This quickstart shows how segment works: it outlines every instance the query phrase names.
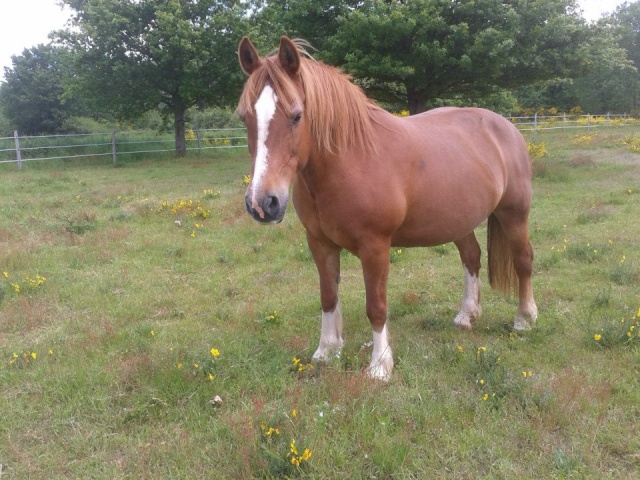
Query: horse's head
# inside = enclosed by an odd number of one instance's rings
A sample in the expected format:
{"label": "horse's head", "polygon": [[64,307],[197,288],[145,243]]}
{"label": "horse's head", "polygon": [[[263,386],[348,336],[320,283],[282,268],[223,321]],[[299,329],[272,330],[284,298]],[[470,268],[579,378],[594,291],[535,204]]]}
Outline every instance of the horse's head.
{"label": "horse's head", "polygon": [[309,155],[309,140],[310,132],[304,110],[304,92],[299,73],[301,59],[298,47],[288,37],[282,37],[277,55],[261,58],[249,39],[245,36],[240,43],[238,52],[241,68],[249,75],[237,109],[247,128],[248,144],[252,159],[251,181],[245,195],[246,209],[255,220],[265,223],[279,223],[283,219],[289,196],[289,187],[297,170],[303,168]]}

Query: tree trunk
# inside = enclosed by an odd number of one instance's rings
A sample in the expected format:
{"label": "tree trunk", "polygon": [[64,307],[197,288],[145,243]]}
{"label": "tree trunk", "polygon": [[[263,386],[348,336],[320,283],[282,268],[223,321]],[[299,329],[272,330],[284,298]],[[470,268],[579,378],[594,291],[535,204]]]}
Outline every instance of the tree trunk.
{"label": "tree trunk", "polygon": [[186,154],[186,147],[185,124],[185,108],[181,107],[176,107],[174,111],[175,144],[176,154],[179,157],[184,157]]}
{"label": "tree trunk", "polygon": [[407,95],[407,100],[408,108],[410,115],[422,113],[428,110],[427,106],[426,95],[420,92],[418,92],[416,88],[408,85],[406,85]]}

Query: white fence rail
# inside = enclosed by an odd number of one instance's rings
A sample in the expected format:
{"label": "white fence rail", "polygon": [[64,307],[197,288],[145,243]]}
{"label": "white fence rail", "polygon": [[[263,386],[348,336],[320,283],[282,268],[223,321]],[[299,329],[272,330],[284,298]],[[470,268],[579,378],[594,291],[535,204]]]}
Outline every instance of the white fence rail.
{"label": "white fence rail", "polygon": [[[60,159],[74,159],[90,157],[111,157],[115,165],[121,156],[169,152],[175,151],[175,140],[172,134],[159,134],[152,132],[118,132],[114,131],[108,133],[28,136],[20,136],[16,130],[13,137],[0,137],[0,163],[17,163],[20,169],[23,162]],[[213,149],[247,148],[245,128],[215,129],[189,130],[186,140],[188,151],[199,151]]]}
{"label": "white fence rail", "polygon": [[[60,159],[75,159],[89,157],[111,157],[115,165],[121,156],[169,152],[174,151],[174,139],[172,134],[159,134],[152,132],[119,132],[113,131],[108,133],[34,136],[20,136],[16,130],[13,137],[0,137],[0,163],[17,163],[20,169],[23,162]],[[634,124],[638,124],[640,120],[626,115],[572,115],[568,114],[550,115],[536,115],[531,116],[507,117],[520,131],[535,131],[559,129],[596,128]],[[187,151],[199,151],[211,149],[246,148],[246,132],[243,128],[189,130],[187,138]]]}
{"label": "white fence rail", "polygon": [[562,129],[585,128],[589,129],[599,127],[617,126],[637,123],[638,120],[626,114],[618,114],[592,115],[575,115],[563,113],[556,115],[539,115],[516,117],[506,117],[522,131],[532,131]]}

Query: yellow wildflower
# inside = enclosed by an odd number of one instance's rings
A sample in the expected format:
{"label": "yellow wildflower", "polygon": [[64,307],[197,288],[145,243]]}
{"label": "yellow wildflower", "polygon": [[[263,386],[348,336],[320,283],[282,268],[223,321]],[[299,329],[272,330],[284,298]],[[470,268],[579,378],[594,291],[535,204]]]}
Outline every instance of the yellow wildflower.
{"label": "yellow wildflower", "polygon": [[301,460],[306,461],[310,459],[312,455],[312,452],[307,448],[306,447],[301,458]]}
{"label": "yellow wildflower", "polygon": [[600,341],[602,337],[601,334],[595,334],[594,336],[594,340],[597,342],[599,342]]}
{"label": "yellow wildflower", "polygon": [[215,348],[212,348],[210,351],[211,355],[215,358],[217,358],[220,354],[219,350]]}

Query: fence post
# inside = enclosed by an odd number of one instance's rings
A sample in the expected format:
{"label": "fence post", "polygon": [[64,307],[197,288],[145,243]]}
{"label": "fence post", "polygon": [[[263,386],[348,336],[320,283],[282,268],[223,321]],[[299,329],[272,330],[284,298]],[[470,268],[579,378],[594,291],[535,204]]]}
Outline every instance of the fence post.
{"label": "fence post", "polygon": [[538,116],[537,111],[534,115],[534,132],[537,132],[537,126],[538,122],[537,121]]}
{"label": "fence post", "polygon": [[201,139],[200,132],[199,128],[196,128],[195,132],[196,134],[197,146],[199,153],[201,150]]}
{"label": "fence post", "polygon": [[610,124],[610,112],[607,112],[606,121],[606,125],[609,126]]}
{"label": "fence post", "polygon": [[563,115],[563,129],[566,130],[566,112],[564,112]]}
{"label": "fence post", "polygon": [[22,162],[20,146],[19,139],[19,134],[17,130],[14,130],[14,138],[16,153],[16,158],[19,170],[20,169],[22,168]]}
{"label": "fence post", "polygon": [[116,144],[115,128],[112,128],[111,135],[112,156],[114,167],[117,163]]}

